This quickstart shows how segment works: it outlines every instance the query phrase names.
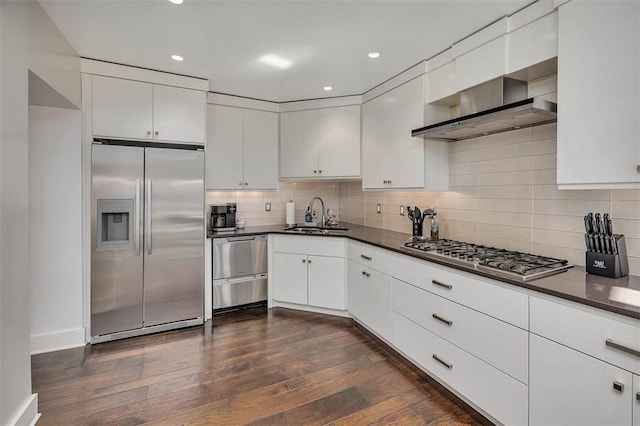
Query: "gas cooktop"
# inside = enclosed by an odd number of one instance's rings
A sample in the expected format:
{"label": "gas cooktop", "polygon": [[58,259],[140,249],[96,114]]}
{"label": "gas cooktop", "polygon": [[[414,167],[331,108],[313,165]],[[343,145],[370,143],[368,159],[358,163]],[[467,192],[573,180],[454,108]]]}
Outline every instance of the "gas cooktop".
{"label": "gas cooktop", "polygon": [[415,238],[404,243],[405,248],[418,251],[464,264],[471,268],[481,270],[482,269],[514,278],[518,278],[524,281],[529,281],[565,271],[573,266],[565,260],[480,245],[452,240],[442,239],[433,241],[429,241],[419,238]]}

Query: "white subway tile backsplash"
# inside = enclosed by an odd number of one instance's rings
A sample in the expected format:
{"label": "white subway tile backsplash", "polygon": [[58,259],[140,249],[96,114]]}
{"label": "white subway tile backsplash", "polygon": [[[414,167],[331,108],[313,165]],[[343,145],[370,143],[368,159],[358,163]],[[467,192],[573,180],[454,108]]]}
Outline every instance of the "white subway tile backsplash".
{"label": "white subway tile backsplash", "polygon": [[611,213],[614,218],[633,219],[640,220],[640,200],[636,201],[616,201],[612,203],[612,209]]}
{"label": "white subway tile backsplash", "polygon": [[532,221],[532,214],[528,212],[524,213],[510,212],[499,212],[484,210],[479,210],[476,217],[478,223],[499,224],[523,227],[531,227]]}
{"label": "white subway tile backsplash", "polygon": [[557,165],[557,158],[555,153],[551,153],[553,154],[548,154],[536,155],[532,157],[533,163],[533,169],[537,170],[552,169],[556,169]]}
{"label": "white subway tile backsplash", "polygon": [[586,250],[585,246],[584,233],[580,232],[571,232],[554,230],[540,229],[535,229],[534,227],[532,234],[532,242],[540,244],[559,246],[569,248]]}
{"label": "white subway tile backsplash", "polygon": [[570,200],[537,200],[533,199],[533,213],[541,214],[562,215],[570,215],[582,217],[589,212],[607,212],[609,207],[609,202],[607,201]]}
{"label": "white subway tile backsplash", "polygon": [[478,202],[478,209],[485,211],[492,212],[500,211],[501,212],[508,212],[527,213],[531,212],[532,201],[525,199],[480,199]]}
{"label": "white subway tile backsplash", "polygon": [[565,231],[581,233],[585,232],[583,216],[574,216],[552,215],[544,214],[546,215],[534,214],[533,217],[533,228],[540,229]]}
{"label": "white subway tile backsplash", "polygon": [[606,190],[558,190],[557,185],[553,184],[548,185],[533,185],[533,197],[537,200],[586,200],[609,201],[610,191]]}
{"label": "white subway tile backsplash", "polygon": [[531,199],[532,193],[532,185],[493,185],[491,186],[480,186],[478,189],[478,198],[492,198],[515,199]]}
{"label": "white subway tile backsplash", "polygon": [[518,185],[531,184],[533,180],[533,172],[530,170],[521,170],[523,171],[500,172],[486,173],[478,175],[478,185],[482,186],[485,185]]}
{"label": "white subway tile backsplash", "polygon": [[532,159],[529,155],[525,157],[517,157],[494,160],[480,161],[477,164],[477,171],[479,174],[488,173],[516,171],[531,170],[532,168]]}
{"label": "white subway tile backsplash", "polygon": [[550,139],[546,139],[538,140],[533,141],[533,155],[555,154],[557,150],[557,141],[554,137]]}

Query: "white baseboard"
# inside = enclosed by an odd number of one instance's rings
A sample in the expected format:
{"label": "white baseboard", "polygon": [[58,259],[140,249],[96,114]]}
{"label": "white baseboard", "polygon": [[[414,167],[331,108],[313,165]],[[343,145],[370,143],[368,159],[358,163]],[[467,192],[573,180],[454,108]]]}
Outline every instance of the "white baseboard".
{"label": "white baseboard", "polygon": [[63,330],[50,333],[31,335],[31,355],[71,348],[83,346],[86,344],[85,337],[85,328],[76,328],[78,329]]}
{"label": "white baseboard", "polygon": [[23,426],[30,426],[35,425],[40,417],[40,413],[38,413],[38,394],[31,394],[25,401],[19,409],[13,418],[14,419],[9,420],[8,425]]}

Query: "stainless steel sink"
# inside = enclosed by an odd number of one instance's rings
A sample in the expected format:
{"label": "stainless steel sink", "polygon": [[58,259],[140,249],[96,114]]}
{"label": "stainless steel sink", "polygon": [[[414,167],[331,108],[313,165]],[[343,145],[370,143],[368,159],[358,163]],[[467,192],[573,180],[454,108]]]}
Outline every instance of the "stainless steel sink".
{"label": "stainless steel sink", "polygon": [[349,230],[349,228],[339,227],[329,227],[307,226],[295,226],[293,227],[285,228],[285,231],[293,233],[315,235],[324,235],[344,233],[344,232]]}

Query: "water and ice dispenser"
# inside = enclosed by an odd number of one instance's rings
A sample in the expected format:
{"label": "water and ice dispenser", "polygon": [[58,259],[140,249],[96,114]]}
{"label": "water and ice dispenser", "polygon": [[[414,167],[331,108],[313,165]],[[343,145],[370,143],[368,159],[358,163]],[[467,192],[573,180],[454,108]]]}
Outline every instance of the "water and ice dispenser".
{"label": "water and ice dispenser", "polygon": [[134,199],[99,199],[97,202],[97,239],[98,250],[121,249],[133,248],[134,234]]}

